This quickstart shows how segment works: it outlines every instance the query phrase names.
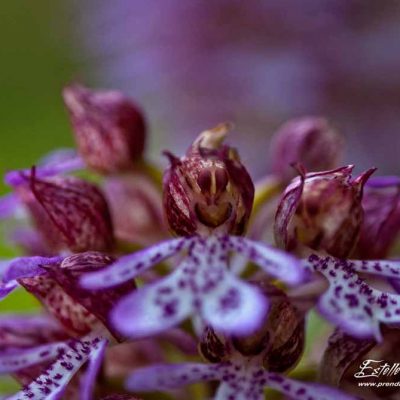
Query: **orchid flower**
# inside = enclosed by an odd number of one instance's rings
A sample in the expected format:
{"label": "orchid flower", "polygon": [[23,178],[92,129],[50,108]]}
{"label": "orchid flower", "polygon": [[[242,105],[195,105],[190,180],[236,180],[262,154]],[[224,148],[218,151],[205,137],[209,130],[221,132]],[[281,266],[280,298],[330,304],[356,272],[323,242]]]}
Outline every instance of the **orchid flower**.
{"label": "orchid flower", "polygon": [[332,388],[316,384],[301,382],[285,377],[283,373],[294,367],[301,355],[304,344],[304,326],[301,315],[291,303],[285,293],[265,281],[257,281],[264,296],[268,295],[271,300],[271,312],[258,329],[246,337],[234,337],[214,331],[210,326],[206,328],[200,340],[199,348],[203,356],[213,364],[199,363],[189,363],[162,365],[157,365],[136,370],[126,379],[126,385],[129,390],[136,392],[158,391],[163,390],[167,391],[173,388],[201,381],[221,381],[214,396],[214,400],[264,400],[264,388],[269,387],[280,392],[289,398],[297,400],[329,400],[334,399],[349,400],[354,398]]}
{"label": "orchid flower", "polygon": [[216,364],[186,363],[174,365],[158,365],[137,370],[127,379],[127,389],[137,392],[160,391],[167,391],[182,386],[199,382],[220,381],[221,383],[214,398],[216,400],[264,400],[264,388],[269,387],[278,391],[289,398],[295,400],[354,400],[354,397],[329,387],[312,383],[306,383],[287,378],[282,375],[268,372],[258,365],[242,357],[238,357],[233,361]]}
{"label": "orchid flower", "polygon": [[155,283],[140,289],[122,300],[113,310],[112,319],[118,330],[132,337],[148,336],[178,324],[190,315],[218,329],[243,334],[253,331],[267,312],[268,305],[257,289],[235,276],[229,269],[229,256],[232,251],[238,253],[257,264],[271,276],[292,285],[299,283],[305,278],[305,272],[293,257],[273,248],[236,235],[242,234],[251,211],[254,189],[251,179],[233,149],[220,144],[227,132],[227,126],[221,125],[214,129],[200,134],[183,158],[179,159],[169,154],[171,165],[164,178],[164,202],[167,219],[172,230],[183,237],[166,241],[130,255],[124,256],[105,270],[85,276],[82,281],[85,288],[97,289],[115,286],[132,279],[156,264],[183,251],[187,253],[178,266],[171,274]]}
{"label": "orchid flower", "polygon": [[277,242],[283,247],[294,251],[313,254],[304,260],[303,264],[306,269],[321,274],[328,280],[329,286],[328,290],[321,294],[318,301],[318,309],[328,319],[347,333],[360,338],[375,337],[378,341],[382,340],[379,327],[380,323],[393,324],[400,324],[400,296],[375,289],[363,279],[363,273],[387,278],[396,279],[400,276],[400,262],[387,260],[361,260],[345,259],[352,251],[357,241],[363,220],[362,196],[364,185],[374,169],[370,169],[352,181],[351,175],[352,165],[329,171],[306,174],[295,180],[288,186],[282,198],[276,215],[275,234]]}

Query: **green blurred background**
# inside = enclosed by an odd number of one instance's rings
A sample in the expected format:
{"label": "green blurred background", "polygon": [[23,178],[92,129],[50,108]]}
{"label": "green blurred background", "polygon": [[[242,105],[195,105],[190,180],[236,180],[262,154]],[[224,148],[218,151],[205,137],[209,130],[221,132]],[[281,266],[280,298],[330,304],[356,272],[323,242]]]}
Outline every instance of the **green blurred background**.
{"label": "green blurred background", "polygon": [[[0,49],[1,69],[0,79],[1,87],[0,150],[1,148],[0,171],[1,175],[8,169],[29,165],[45,152],[55,147],[72,145],[72,140],[60,97],[60,91],[63,85],[74,77],[74,68],[71,62],[71,51],[67,44],[68,22],[61,3],[48,0],[36,2],[18,0],[11,2],[2,2],[0,34],[2,42]],[[2,184],[1,191],[6,190]]]}

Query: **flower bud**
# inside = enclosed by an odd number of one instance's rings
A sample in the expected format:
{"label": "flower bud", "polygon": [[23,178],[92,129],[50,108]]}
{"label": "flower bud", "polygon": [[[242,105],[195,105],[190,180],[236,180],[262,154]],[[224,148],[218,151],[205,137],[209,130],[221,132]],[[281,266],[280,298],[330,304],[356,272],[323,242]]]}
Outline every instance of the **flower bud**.
{"label": "flower bud", "polygon": [[60,176],[43,179],[36,178],[34,167],[30,177],[26,177],[15,189],[29,210],[37,228],[53,252],[67,248],[71,251],[76,252],[91,250],[106,251],[113,247],[113,230],[107,203],[99,189],[93,184],[77,178]]}
{"label": "flower bud", "polygon": [[301,250],[301,245],[312,249],[326,252],[338,258],[344,258],[348,256],[357,242],[363,218],[362,197],[364,184],[375,169],[369,169],[352,181],[351,172],[354,166],[348,166],[334,170],[317,173],[306,174],[294,180],[287,188],[284,193],[277,210],[274,229],[275,239],[278,245],[289,250]]}
{"label": "flower bud", "polygon": [[271,372],[283,372],[293,367],[299,359],[302,353],[304,346],[304,320],[300,312],[293,306],[284,292],[276,287],[270,284],[265,280],[260,280],[253,283],[259,287],[270,302],[270,310],[264,322],[258,329],[248,336],[232,337],[227,337],[215,332],[212,328],[208,327],[205,329],[200,341],[199,350],[204,358],[213,363],[221,362],[229,359],[237,352],[246,357],[251,357],[262,356],[264,366]]}
{"label": "flower bud", "polygon": [[135,104],[118,91],[94,91],[79,85],[73,85],[64,88],[63,97],[70,116],[79,152],[89,167],[101,173],[107,173],[126,170],[131,168],[137,160],[141,158],[144,149],[146,129],[145,121],[141,112]]}
{"label": "flower bud", "polygon": [[139,173],[132,173],[128,174],[120,174],[108,177],[104,180],[103,190],[109,204],[115,231],[115,236],[121,240],[146,246],[158,242],[167,236],[167,229],[163,221],[162,197],[160,191],[146,175]]}
{"label": "flower bud", "polygon": [[286,122],[274,135],[271,145],[272,172],[286,182],[295,177],[295,172],[291,166],[294,163],[301,163],[309,171],[322,171],[331,169],[336,167],[340,161],[343,147],[343,140],[340,134],[330,126],[326,119],[315,117],[303,117]]}
{"label": "flower bud", "polygon": [[212,129],[201,133],[188,150],[185,156],[179,159],[168,152],[171,164],[164,177],[164,208],[170,228],[178,235],[187,236],[195,234],[208,235],[212,232],[227,233],[239,235],[244,232],[252,207],[254,196],[254,185],[246,169],[241,163],[237,152],[232,148],[221,143],[225,137],[229,127],[227,124],[222,124]]}
{"label": "flower bud", "polygon": [[386,258],[399,237],[400,231],[400,188],[397,184],[384,187],[367,187],[364,192],[362,204],[364,211],[364,217],[361,229],[360,236],[356,249],[356,257],[364,259],[373,259]]}

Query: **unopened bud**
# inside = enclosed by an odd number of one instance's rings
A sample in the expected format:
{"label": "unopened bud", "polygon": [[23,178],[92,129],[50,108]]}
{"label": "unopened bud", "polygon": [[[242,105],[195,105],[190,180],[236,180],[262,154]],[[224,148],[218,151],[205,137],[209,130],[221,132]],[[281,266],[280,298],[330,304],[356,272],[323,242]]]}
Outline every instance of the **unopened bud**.
{"label": "unopened bud", "polygon": [[286,122],[274,135],[271,146],[272,172],[286,182],[295,177],[295,170],[290,166],[294,163],[301,163],[309,171],[322,171],[332,169],[336,167],[340,161],[343,148],[343,139],[339,133],[329,125],[326,119],[318,117],[304,117]]}
{"label": "unopened bud", "polygon": [[141,112],[133,102],[118,91],[94,91],[79,85],[72,85],[64,89],[63,94],[64,101],[69,112],[79,152],[89,167],[99,172],[106,173],[126,170],[131,168],[137,160],[141,158],[144,149],[146,130],[145,121]]}
{"label": "unopened bud", "polygon": [[275,239],[278,245],[289,250],[300,250],[302,245],[315,250],[320,250],[339,258],[348,256],[357,242],[363,218],[362,197],[364,184],[375,169],[369,169],[354,180],[351,176],[353,165],[334,170],[317,173],[311,173],[295,179],[287,188],[279,204],[275,219]]}
{"label": "unopened bud", "polygon": [[107,251],[113,246],[113,232],[110,214],[106,200],[99,189],[93,184],[77,178],[60,176],[40,179],[36,178],[33,169],[30,177],[26,177],[24,182],[14,187],[22,200],[28,208],[38,230],[53,250],[61,250],[66,248],[74,252],[80,252],[90,250]]}
{"label": "unopened bud", "polygon": [[110,209],[114,226],[116,238],[127,242],[136,243],[143,245],[149,245],[158,242],[167,236],[167,229],[163,221],[162,197],[160,191],[151,180],[146,175],[138,173],[132,173],[128,174],[120,174],[108,177],[104,180],[103,190],[108,202]]}
{"label": "unopened bud", "polygon": [[364,217],[361,229],[360,237],[355,251],[357,258],[368,259],[372,259],[387,258],[391,250],[394,246],[400,234],[400,186],[396,184],[383,187],[366,187],[363,197],[362,205],[364,210]]}
{"label": "unopened bud", "polygon": [[239,157],[234,148],[221,144],[230,127],[223,123],[215,128],[201,133],[188,150],[184,157],[178,158],[168,153],[171,164],[164,177],[164,208],[169,226],[176,234],[184,236],[196,234],[209,234],[213,232],[229,233],[238,235],[244,232],[252,208],[254,196],[254,185],[247,171],[240,161]]}

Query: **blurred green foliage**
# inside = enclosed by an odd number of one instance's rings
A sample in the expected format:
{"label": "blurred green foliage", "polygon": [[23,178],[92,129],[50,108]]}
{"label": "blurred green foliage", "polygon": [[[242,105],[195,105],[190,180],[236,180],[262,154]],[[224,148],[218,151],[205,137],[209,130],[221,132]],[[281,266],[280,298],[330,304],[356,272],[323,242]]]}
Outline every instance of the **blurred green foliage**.
{"label": "blurred green foliage", "polygon": [[[61,87],[73,77],[72,51],[67,45],[67,19],[61,3],[48,0],[36,2],[17,0],[10,2],[2,2],[0,9],[0,35],[2,42],[0,49],[1,68],[0,79],[1,94],[0,99],[0,173],[13,168],[29,166],[39,157],[51,149],[62,146],[71,146],[72,142],[60,95]],[[4,184],[0,190],[5,191]]]}

